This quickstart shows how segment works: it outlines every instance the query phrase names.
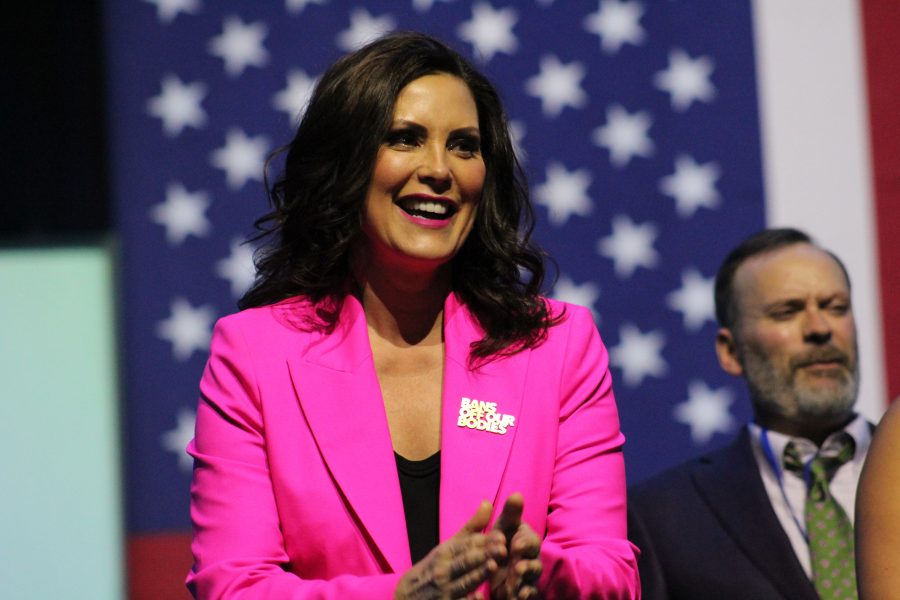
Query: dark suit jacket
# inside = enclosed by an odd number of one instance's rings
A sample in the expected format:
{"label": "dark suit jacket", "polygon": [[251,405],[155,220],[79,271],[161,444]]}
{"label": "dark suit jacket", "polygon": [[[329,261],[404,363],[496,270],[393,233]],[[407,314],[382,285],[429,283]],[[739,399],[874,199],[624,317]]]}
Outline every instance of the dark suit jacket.
{"label": "dark suit jacket", "polygon": [[734,442],[722,449],[669,470],[629,490],[629,538],[642,550],[639,566],[644,598],[648,600],[711,599],[746,600],[791,599],[817,599],[818,595],[798,560],[786,535],[772,508],[753,455],[748,432],[745,428]]}

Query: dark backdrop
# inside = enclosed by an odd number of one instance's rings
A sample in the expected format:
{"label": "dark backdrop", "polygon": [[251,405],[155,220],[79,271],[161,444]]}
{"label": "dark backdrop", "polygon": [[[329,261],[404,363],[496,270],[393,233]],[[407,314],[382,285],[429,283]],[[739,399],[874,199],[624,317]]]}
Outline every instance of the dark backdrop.
{"label": "dark backdrop", "polygon": [[3,37],[6,48],[4,64],[5,80],[0,120],[3,130],[1,168],[3,187],[0,203],[0,242],[57,240],[68,235],[94,234],[108,230],[110,215],[104,159],[105,144],[103,66],[99,2],[93,0],[55,1],[21,4],[6,20]]}

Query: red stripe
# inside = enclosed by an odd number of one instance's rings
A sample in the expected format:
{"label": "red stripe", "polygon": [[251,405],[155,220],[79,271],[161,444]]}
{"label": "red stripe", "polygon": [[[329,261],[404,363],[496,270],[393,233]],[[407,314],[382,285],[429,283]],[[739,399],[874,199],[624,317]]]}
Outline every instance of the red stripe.
{"label": "red stripe", "polygon": [[192,558],[190,550],[191,533],[173,533],[130,535],[127,544],[128,578],[128,600],[191,599],[184,582],[192,563]]}
{"label": "red stripe", "polygon": [[900,396],[900,3],[895,0],[862,0],[862,17],[864,33],[871,141],[878,247],[886,381],[889,401]]}

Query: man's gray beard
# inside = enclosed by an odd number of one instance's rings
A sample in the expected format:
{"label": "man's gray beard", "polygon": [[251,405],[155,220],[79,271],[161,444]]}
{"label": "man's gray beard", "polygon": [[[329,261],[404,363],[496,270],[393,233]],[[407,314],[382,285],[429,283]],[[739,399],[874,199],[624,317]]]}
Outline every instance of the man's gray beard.
{"label": "man's gray beard", "polygon": [[797,385],[796,370],[791,370],[786,381],[776,370],[767,357],[746,346],[740,349],[745,377],[748,385],[752,401],[758,412],[780,415],[791,418],[829,419],[843,416],[851,413],[857,397],[859,382],[858,361],[854,359],[849,367],[849,372],[845,371],[833,378],[841,384],[835,388],[809,388]]}

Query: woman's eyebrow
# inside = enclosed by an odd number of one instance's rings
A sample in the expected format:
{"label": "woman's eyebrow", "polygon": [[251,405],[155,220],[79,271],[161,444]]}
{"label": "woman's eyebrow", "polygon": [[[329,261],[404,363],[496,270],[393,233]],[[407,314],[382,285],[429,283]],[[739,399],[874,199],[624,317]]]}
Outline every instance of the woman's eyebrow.
{"label": "woman's eyebrow", "polygon": [[395,119],[392,124],[392,128],[396,129],[399,128],[412,129],[418,131],[426,131],[426,128],[422,125],[414,121],[405,119]]}
{"label": "woman's eyebrow", "polygon": [[466,135],[478,138],[480,139],[480,131],[478,127],[463,127],[461,128],[455,129],[450,132],[450,136]]}
{"label": "woman's eyebrow", "polygon": [[[427,132],[427,128],[413,120],[403,119],[397,119],[392,122],[391,129],[409,129],[419,133]],[[480,138],[480,129],[476,126],[468,126],[451,130],[449,136],[468,135]]]}

